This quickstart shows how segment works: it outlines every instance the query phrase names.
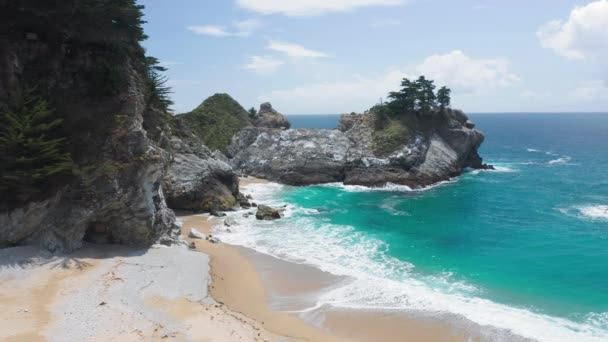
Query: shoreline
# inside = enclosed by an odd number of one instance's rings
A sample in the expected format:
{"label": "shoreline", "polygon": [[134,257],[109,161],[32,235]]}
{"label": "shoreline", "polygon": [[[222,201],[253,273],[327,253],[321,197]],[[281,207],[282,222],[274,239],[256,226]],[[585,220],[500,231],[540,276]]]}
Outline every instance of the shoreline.
{"label": "shoreline", "polygon": [[[58,256],[30,246],[9,248],[0,251],[0,341],[53,341],[76,340],[99,341],[173,340],[250,341],[415,341],[475,341],[487,339],[466,322],[455,323],[440,317],[414,316],[400,312],[382,310],[342,309],[327,306],[316,308],[316,299],[324,292],[353,280],[322,271],[312,266],[283,260],[243,247],[188,238],[190,227],[209,236],[215,226],[223,224],[223,219],[197,214],[176,212],[182,224],[182,235],[186,241],[196,243],[196,252],[182,247],[154,246],[148,249],[128,246],[84,244],[83,248],[68,255]],[[267,181],[250,177],[241,179],[242,188]]]}
{"label": "shoreline", "polygon": [[[439,320],[414,317],[385,310],[371,310],[323,308],[305,316],[296,312],[314,305],[314,296],[320,294],[324,289],[339,285],[343,279],[317,269],[311,266],[296,264],[259,253],[251,249],[222,243],[213,245],[203,240],[186,238],[196,243],[196,249],[210,256],[211,276],[210,293],[214,299],[225,304],[231,309],[240,312],[261,323],[270,331],[282,336],[313,341],[401,341],[405,339],[423,341],[468,341],[471,337],[471,333],[451,326],[446,322]],[[182,233],[186,237],[191,227],[207,235],[211,234],[214,226],[222,224],[223,218],[212,218],[207,215],[198,215],[181,212],[177,217],[183,222]],[[251,177],[241,178],[241,187],[245,188],[251,184],[269,183],[267,181]]]}

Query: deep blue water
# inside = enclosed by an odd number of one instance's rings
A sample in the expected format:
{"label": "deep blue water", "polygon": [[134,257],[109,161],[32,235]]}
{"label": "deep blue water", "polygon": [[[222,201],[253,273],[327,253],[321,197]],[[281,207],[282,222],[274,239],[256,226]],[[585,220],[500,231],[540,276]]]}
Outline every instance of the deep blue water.
{"label": "deep blue water", "polygon": [[[453,181],[425,191],[413,191],[400,187],[371,191],[365,188],[331,185],[295,188],[282,186],[267,196],[270,200],[294,204],[293,213],[281,223],[281,230],[251,229],[246,234],[248,246],[285,258],[308,263],[337,274],[349,275],[357,279],[355,283],[327,294],[320,301],[333,305],[351,307],[417,309],[457,313],[481,324],[498,326],[528,337],[550,341],[608,340],[608,153],[608,114],[472,114],[471,118],[487,136],[480,153],[487,162],[498,166],[498,171],[471,171]],[[327,116],[289,116],[294,127],[335,128],[339,115]]]}
{"label": "deep blue water", "polygon": [[295,114],[291,115],[287,115],[287,119],[291,122],[291,128],[313,128],[330,129],[334,129],[337,127],[340,116],[339,114],[330,114],[324,115],[320,114],[314,115],[310,115]]}

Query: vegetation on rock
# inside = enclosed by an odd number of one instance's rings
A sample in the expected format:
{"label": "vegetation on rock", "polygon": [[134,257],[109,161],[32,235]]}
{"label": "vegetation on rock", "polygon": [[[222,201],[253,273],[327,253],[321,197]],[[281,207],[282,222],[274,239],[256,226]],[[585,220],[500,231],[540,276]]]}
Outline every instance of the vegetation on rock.
{"label": "vegetation on rock", "polygon": [[376,105],[368,111],[373,114],[375,129],[373,135],[373,148],[375,153],[380,156],[386,155],[404,145],[413,138],[409,131],[417,131],[424,132],[439,126],[441,122],[446,121],[446,114],[451,113],[451,90],[445,86],[435,92],[436,87],[433,80],[429,80],[425,76],[421,76],[415,82],[405,78],[401,81],[401,90],[389,93],[388,97],[390,101]]}
{"label": "vegetation on rock", "polygon": [[190,127],[202,140],[206,146],[213,150],[217,150],[224,151],[231,141],[233,135],[237,133],[244,128],[251,125],[250,114],[240,104],[227,94],[215,94],[207,99],[200,105],[190,113],[178,115],[178,119],[186,120]]}

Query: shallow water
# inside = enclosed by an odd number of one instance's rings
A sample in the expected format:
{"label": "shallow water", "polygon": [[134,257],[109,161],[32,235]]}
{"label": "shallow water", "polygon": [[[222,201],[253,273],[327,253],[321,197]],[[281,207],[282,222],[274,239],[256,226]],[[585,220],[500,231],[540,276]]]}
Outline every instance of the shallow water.
{"label": "shallow water", "polygon": [[[354,282],[320,295],[318,304],[330,304],[337,307],[382,308],[401,310],[417,309],[458,314],[478,323],[507,329],[526,337],[549,341],[608,340],[608,180],[605,175],[608,168],[608,114],[479,114],[471,117],[487,137],[481,152],[487,161],[498,166],[498,171],[471,171],[459,178],[424,191],[409,191],[408,187],[396,186],[372,190],[362,187],[335,184],[297,188],[278,185],[256,185],[250,188],[258,202],[289,204],[286,218],[275,222],[251,222],[222,237],[228,242],[245,246],[285,259],[312,265],[331,273],[356,278]],[[323,124],[327,128],[337,119],[334,115]],[[319,125],[319,117],[311,126]]]}

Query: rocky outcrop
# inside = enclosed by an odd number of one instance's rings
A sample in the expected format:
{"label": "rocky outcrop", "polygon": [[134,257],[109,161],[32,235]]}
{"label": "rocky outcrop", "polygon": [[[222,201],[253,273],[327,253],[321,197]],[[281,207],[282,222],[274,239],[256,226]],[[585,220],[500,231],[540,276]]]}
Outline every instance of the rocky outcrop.
{"label": "rocky outcrop", "polygon": [[[63,120],[61,129],[54,133],[61,134],[73,162],[72,172],[50,180],[47,187],[40,188],[38,195],[25,201],[4,197],[0,199],[0,247],[18,244],[36,244],[52,251],[69,251],[80,247],[84,238],[96,242],[148,245],[158,242],[167,244],[177,241],[179,231],[173,211],[167,207],[161,181],[170,157],[170,152],[164,148],[162,134],[153,136],[143,127],[150,127],[150,121],[164,122],[165,111],[156,109],[146,94],[146,75],[141,67],[144,56],[137,37],[126,35],[117,42],[108,39],[97,40],[94,33],[113,20],[102,21],[98,16],[106,13],[87,13],[90,8],[80,8],[82,21],[76,23],[63,20],[82,5],[74,1],[49,4],[28,1],[2,8],[8,19],[1,24],[3,35],[0,39],[0,108],[20,89],[36,85],[37,92],[47,100],[55,115]],[[99,19],[100,27],[83,32],[89,17]],[[129,45],[130,54],[116,52],[111,44]],[[52,11],[43,10],[48,6],[52,6]]]}
{"label": "rocky outcrop", "polygon": [[291,125],[284,115],[273,109],[270,103],[266,102],[266,103],[261,104],[260,108],[255,118],[254,123],[255,127],[264,128],[289,129]]}
{"label": "rocky outcrop", "polygon": [[239,193],[238,178],[229,165],[215,156],[209,149],[196,139],[182,139],[174,137],[170,140],[173,148],[173,155],[167,172],[163,179],[163,187],[166,194],[167,201],[169,208],[202,212],[208,212],[212,210],[231,210],[237,205],[236,197]]}
{"label": "rocky outcrop", "polygon": [[338,130],[304,129],[281,130],[260,128],[247,128],[234,138],[227,151],[234,168],[246,174],[294,185],[303,185],[333,182],[371,186],[380,186],[390,183],[403,184],[414,188],[426,186],[459,175],[467,167],[482,168],[486,167],[476,151],[485,138],[482,132],[467,127],[468,118],[462,112],[447,110],[431,118],[420,118],[414,115],[406,121],[392,122],[390,127],[378,130],[374,114],[354,115],[343,115]]}
{"label": "rocky outcrop", "polygon": [[280,219],[281,215],[279,210],[265,205],[259,205],[256,214],[256,219],[261,220],[273,220]]}

